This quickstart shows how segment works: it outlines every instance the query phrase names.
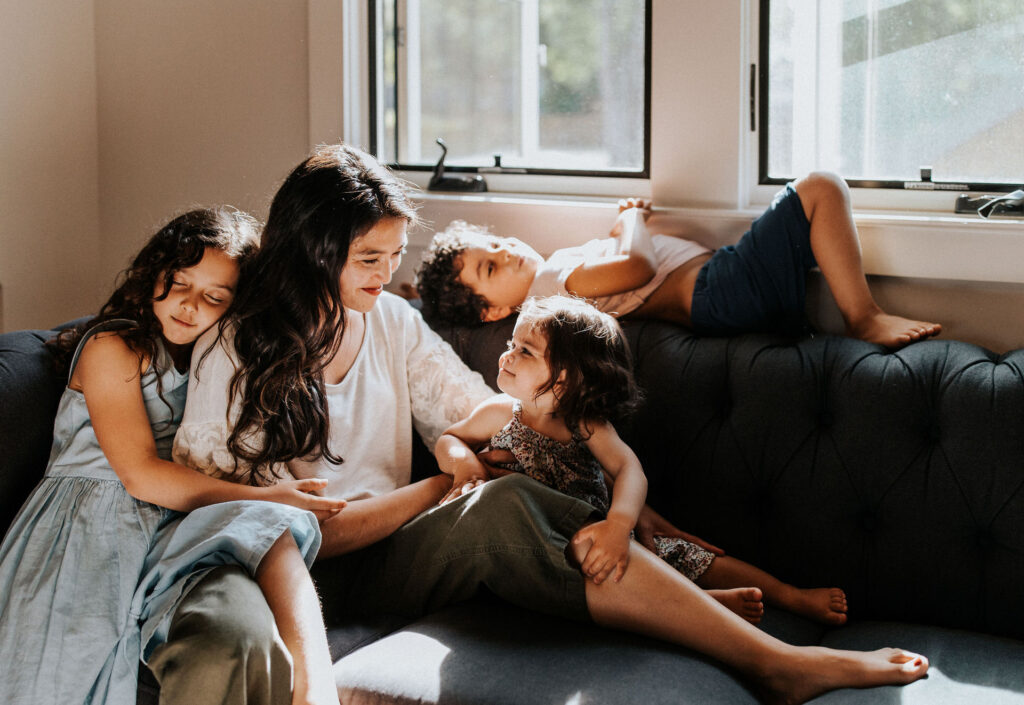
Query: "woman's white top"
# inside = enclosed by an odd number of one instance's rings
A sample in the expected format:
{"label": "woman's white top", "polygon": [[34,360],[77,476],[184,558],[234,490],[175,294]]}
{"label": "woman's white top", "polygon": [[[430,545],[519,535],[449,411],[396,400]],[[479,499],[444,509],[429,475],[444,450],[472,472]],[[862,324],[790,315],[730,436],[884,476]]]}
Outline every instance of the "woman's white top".
{"label": "woman's white top", "polygon": [[[495,394],[479,374],[469,369],[447,343],[425,324],[419,312],[398,296],[383,293],[374,308],[365,315],[365,332],[362,345],[350,370],[339,384],[326,386],[330,423],[330,449],[345,460],[339,466],[322,459],[314,461],[294,460],[275,468],[281,478],[327,478],[326,496],[356,499],[383,494],[410,483],[413,427],[431,450],[445,428],[467,416],[482,401]],[[240,410],[238,398],[228,413],[229,385],[238,363],[232,335],[228,334],[203,358],[217,337],[214,328],[196,342],[184,416],[175,438],[173,456],[176,461],[220,478],[233,479],[247,466],[235,463],[226,443]],[[259,444],[258,434],[246,442]]]}

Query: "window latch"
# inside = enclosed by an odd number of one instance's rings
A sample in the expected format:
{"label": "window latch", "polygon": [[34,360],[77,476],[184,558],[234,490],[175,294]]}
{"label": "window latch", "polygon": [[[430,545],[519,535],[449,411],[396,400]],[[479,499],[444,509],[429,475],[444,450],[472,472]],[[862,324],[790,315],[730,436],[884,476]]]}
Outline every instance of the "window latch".
{"label": "window latch", "polygon": [[428,184],[428,190],[439,191],[474,192],[483,192],[488,190],[487,185],[483,177],[478,174],[463,174],[451,175],[445,174],[444,161],[447,154],[447,146],[443,139],[439,137],[435,140],[442,150],[441,155],[434,168],[433,174]]}
{"label": "window latch", "polygon": [[966,194],[962,194],[956,199],[954,213],[976,213],[983,218],[996,217],[1024,217],[1024,189],[1019,189],[1010,193],[999,196],[986,195],[978,197],[972,197]]}

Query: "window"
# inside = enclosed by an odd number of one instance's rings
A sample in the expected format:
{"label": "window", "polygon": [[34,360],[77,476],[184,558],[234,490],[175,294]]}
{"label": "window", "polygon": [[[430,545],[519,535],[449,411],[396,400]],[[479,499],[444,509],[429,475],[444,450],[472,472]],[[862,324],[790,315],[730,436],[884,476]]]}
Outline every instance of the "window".
{"label": "window", "polygon": [[382,160],[405,169],[430,169],[442,152],[435,140],[442,137],[447,146],[446,168],[457,170],[493,169],[498,157],[505,172],[645,177],[648,173],[650,0],[374,0],[370,20],[374,72],[371,147]]}
{"label": "window", "polygon": [[[814,169],[829,169],[844,175],[853,185],[960,190],[1013,190],[1024,180],[1024,2],[1016,0],[761,0],[760,81],[760,182],[779,183]],[[921,167],[931,167],[931,183],[921,181]]]}

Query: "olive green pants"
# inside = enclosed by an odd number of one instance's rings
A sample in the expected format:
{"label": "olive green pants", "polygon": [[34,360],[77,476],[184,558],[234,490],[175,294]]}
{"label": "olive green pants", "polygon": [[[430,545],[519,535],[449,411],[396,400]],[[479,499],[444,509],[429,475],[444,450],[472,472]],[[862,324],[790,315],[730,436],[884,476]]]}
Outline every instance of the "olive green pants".
{"label": "olive green pants", "polygon": [[[570,539],[596,512],[589,504],[562,494],[518,473],[492,481],[466,496],[424,512],[383,541],[351,554],[316,562],[313,571],[329,627],[366,614],[397,613],[413,618],[475,595],[482,586],[506,600],[529,609],[581,620],[588,619],[583,576],[565,553]],[[205,578],[185,599],[173,619],[168,642],[155,651],[149,665],[161,686],[162,705],[192,705],[288,703],[291,679],[290,661],[257,585],[245,577],[221,568]]]}
{"label": "olive green pants", "polygon": [[173,616],[166,643],[156,648],[147,663],[160,686],[160,703],[178,705],[288,705],[291,700],[292,659],[277,631],[273,616],[258,586],[242,567],[228,566],[212,570],[186,596]]}

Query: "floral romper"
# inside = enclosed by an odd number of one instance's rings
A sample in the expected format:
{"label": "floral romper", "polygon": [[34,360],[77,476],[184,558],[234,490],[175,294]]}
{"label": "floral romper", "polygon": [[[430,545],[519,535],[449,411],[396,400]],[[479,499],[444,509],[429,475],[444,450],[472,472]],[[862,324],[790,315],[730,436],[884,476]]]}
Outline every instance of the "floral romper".
{"label": "floral romper", "polygon": [[[522,473],[556,490],[587,502],[606,515],[611,503],[602,467],[587,447],[582,436],[574,430],[570,441],[563,443],[539,433],[521,422],[522,405],[516,399],[512,419],[490,439],[490,448],[508,450],[514,455],[516,462],[509,465],[509,469]],[[707,570],[714,558],[714,554],[682,538],[654,537],[657,555],[694,582]]]}

